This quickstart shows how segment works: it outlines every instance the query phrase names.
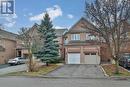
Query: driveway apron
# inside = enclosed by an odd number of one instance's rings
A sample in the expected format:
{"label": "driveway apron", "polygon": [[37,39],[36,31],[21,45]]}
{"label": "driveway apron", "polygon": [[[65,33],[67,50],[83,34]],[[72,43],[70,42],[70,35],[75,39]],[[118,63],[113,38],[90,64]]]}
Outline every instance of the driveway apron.
{"label": "driveway apron", "polygon": [[73,77],[88,78],[104,78],[105,77],[99,65],[88,65],[84,64],[82,65],[65,65],[61,67],[60,68],[55,70],[51,72],[44,76],[47,77]]}

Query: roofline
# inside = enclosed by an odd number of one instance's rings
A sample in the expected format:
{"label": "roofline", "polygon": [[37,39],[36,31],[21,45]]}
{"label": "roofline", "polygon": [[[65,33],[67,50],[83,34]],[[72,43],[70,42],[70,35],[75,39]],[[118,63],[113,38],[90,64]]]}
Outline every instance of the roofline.
{"label": "roofline", "polygon": [[18,34],[11,32],[1,29],[0,30],[14,35],[18,35]]}
{"label": "roofline", "polygon": [[3,37],[1,38],[4,39],[16,42],[16,39],[12,39]]}
{"label": "roofline", "polygon": [[68,28],[59,29],[53,28],[56,30],[68,30]]}
{"label": "roofline", "polygon": [[73,29],[73,27],[77,25],[81,20],[84,20],[88,23],[92,25],[88,20],[83,17],[81,17],[76,23],[69,28],[68,32],[67,32],[63,35],[66,35],[69,31]]}
{"label": "roofline", "polygon": [[[2,39],[7,39],[7,40],[16,41],[16,37],[18,36],[18,34],[7,31],[6,30],[0,29],[1,32],[5,32],[6,33],[9,34],[10,37],[8,37],[1,35],[0,36]],[[10,38],[11,37],[11,38]]]}

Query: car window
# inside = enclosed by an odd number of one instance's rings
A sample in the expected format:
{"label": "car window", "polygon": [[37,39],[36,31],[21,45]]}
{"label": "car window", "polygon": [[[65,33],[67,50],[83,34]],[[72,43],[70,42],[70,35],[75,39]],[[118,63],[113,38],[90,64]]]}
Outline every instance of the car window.
{"label": "car window", "polygon": [[21,57],[20,59],[25,59]]}

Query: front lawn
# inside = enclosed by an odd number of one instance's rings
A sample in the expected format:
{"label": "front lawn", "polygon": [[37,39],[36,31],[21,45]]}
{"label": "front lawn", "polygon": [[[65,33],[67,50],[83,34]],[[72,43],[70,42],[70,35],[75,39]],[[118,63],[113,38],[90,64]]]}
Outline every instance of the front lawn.
{"label": "front lawn", "polygon": [[119,71],[120,73],[119,74],[115,74],[115,72],[116,66],[114,64],[111,64],[107,65],[102,65],[102,66],[105,71],[107,75],[112,76],[130,76],[130,72],[129,72],[125,69],[119,66]]}
{"label": "front lawn", "polygon": [[43,66],[38,70],[40,71],[34,72],[28,72],[24,71],[11,73],[10,73],[5,76],[40,76],[48,73],[56,69],[62,65],[50,64],[52,65],[47,66]]}

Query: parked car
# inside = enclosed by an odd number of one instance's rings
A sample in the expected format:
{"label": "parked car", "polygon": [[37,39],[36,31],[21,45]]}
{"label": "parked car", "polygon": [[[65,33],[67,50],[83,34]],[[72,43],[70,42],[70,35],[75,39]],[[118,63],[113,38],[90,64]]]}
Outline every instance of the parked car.
{"label": "parked car", "polygon": [[19,57],[17,57],[13,59],[9,59],[8,64],[12,65],[16,65],[23,64],[27,62],[27,59],[25,58]]}
{"label": "parked car", "polygon": [[119,65],[124,66],[122,67],[126,68],[130,67],[130,53],[125,53],[123,54],[122,54],[119,61]]}

